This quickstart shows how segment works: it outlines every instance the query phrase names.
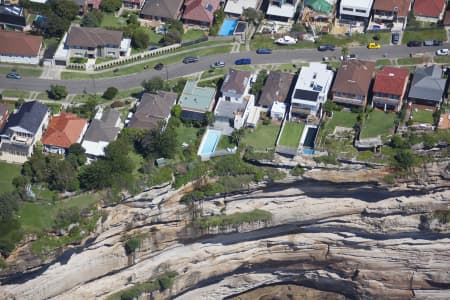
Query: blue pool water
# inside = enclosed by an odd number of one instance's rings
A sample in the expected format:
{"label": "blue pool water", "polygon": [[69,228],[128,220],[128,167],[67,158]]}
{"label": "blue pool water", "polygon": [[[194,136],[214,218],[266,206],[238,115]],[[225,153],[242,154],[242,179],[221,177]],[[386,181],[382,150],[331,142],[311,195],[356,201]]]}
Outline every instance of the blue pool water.
{"label": "blue pool water", "polygon": [[303,154],[309,155],[313,155],[314,153],[314,149],[306,148],[305,148],[302,150]]}
{"label": "blue pool water", "polygon": [[238,21],[236,20],[229,19],[225,19],[220,30],[218,34],[220,36],[228,36],[233,34],[234,30],[237,25]]}
{"label": "blue pool water", "polygon": [[200,155],[205,155],[210,154],[214,152],[218,143],[220,139],[221,133],[221,131],[215,130],[208,130],[205,134],[204,141],[200,150]]}

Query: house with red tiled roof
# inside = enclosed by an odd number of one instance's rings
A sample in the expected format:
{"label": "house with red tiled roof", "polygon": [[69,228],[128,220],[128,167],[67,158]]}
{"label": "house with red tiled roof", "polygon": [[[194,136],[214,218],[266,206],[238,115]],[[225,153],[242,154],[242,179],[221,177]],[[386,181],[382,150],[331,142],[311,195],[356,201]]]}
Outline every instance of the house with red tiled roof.
{"label": "house with red tiled roof", "polygon": [[437,23],[439,21],[443,19],[446,5],[446,0],[415,0],[413,11],[416,20],[420,21]]}
{"label": "house with red tiled roof", "polygon": [[59,115],[53,116],[42,139],[42,143],[44,146],[44,151],[57,154],[64,154],[70,146],[76,143],[80,143],[88,127],[87,119],[80,118],[73,114],[63,112]]}
{"label": "house with red tiled roof", "polygon": [[0,63],[10,63],[33,64],[39,64],[42,52],[42,44],[43,40],[42,36],[31,35],[22,32],[12,31],[0,31]]}
{"label": "house with red tiled roof", "polygon": [[186,0],[184,6],[184,12],[182,18],[183,22],[202,26],[209,27],[212,25],[214,17],[214,12],[218,9],[220,4],[220,0]]}
{"label": "house with red tiled roof", "polygon": [[377,107],[382,109],[385,111],[393,111],[397,112],[401,109],[409,78],[409,70],[404,68],[390,67],[385,67],[376,73],[375,80],[373,88],[372,107]]}
{"label": "house with red tiled roof", "polygon": [[404,30],[406,26],[407,22],[408,15],[411,8],[412,0],[375,0],[372,11],[373,11],[373,21],[379,23],[391,23],[394,29]]}

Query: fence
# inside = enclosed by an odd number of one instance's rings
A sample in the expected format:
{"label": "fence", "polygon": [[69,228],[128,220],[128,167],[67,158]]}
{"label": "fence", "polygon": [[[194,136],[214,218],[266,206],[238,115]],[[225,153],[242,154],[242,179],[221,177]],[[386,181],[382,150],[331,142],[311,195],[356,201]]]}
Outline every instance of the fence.
{"label": "fence", "polygon": [[78,63],[71,63],[67,64],[66,68],[68,69],[81,70],[86,70],[86,64]]}
{"label": "fence", "polygon": [[132,55],[128,57],[125,57],[114,60],[109,61],[95,65],[94,70],[96,71],[100,70],[114,67],[120,65],[127,64],[133,62],[153,56],[159,55],[164,53],[171,52],[181,47],[181,44],[177,43],[179,44],[175,44],[164,47],[158,48],[153,50],[147,51]]}
{"label": "fence", "polygon": [[208,41],[208,37],[203,37],[205,38],[202,38],[195,40],[185,42],[181,43],[181,47],[184,47],[196,44],[203,42]]}

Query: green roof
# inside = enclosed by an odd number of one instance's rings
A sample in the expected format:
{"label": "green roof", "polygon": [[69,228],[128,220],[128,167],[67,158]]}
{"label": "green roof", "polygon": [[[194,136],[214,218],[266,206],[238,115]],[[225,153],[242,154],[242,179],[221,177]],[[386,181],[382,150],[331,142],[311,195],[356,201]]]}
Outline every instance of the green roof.
{"label": "green roof", "polygon": [[216,91],[214,88],[206,87],[198,87],[195,81],[187,81],[180,98],[179,103],[183,110],[184,109],[193,110],[203,112],[210,111],[212,108],[214,102],[214,98]]}
{"label": "green roof", "polygon": [[323,13],[331,13],[333,9],[333,5],[328,2],[329,1],[323,0],[306,0],[305,3],[305,4],[315,11]]}

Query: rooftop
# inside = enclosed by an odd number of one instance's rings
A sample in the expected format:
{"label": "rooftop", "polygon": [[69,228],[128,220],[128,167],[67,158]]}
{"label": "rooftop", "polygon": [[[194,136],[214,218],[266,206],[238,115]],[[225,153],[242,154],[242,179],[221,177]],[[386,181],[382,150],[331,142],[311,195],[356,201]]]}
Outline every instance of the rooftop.
{"label": "rooftop", "polygon": [[327,69],[327,65],[319,63],[312,63],[307,67],[302,67],[294,88],[294,94],[291,100],[304,100],[316,102],[320,94],[327,94],[329,90],[326,90],[326,87],[330,88],[329,87],[333,78],[333,71]]}
{"label": "rooftop", "polygon": [[120,31],[109,30],[101,28],[85,27],[71,26],[68,33],[66,41],[67,46],[72,47],[70,46],[85,47],[96,48],[100,46],[113,45],[117,47],[121,45],[121,41],[124,34]]}
{"label": "rooftop", "polygon": [[253,8],[257,9],[258,7],[258,0],[230,0],[226,2],[225,9],[224,8],[225,13],[240,15],[243,13],[243,9],[248,8]]}
{"label": "rooftop", "polygon": [[180,104],[182,108],[197,111],[203,112],[210,111],[214,103],[214,98],[216,91],[214,88],[204,87],[198,87],[195,81],[187,81],[179,100],[179,104]]}
{"label": "rooftop", "polygon": [[162,18],[171,19],[176,18],[183,2],[183,0],[146,0],[141,12],[142,15],[157,16]]}
{"label": "rooftop", "polygon": [[185,10],[183,14],[183,18],[189,20],[212,23],[214,18],[214,13],[219,6],[221,0],[185,0]]}
{"label": "rooftop", "polygon": [[375,70],[375,62],[368,61],[354,60],[347,60],[349,61],[344,61],[340,68],[338,69],[334,83],[332,89],[333,92],[349,93],[356,95],[366,95],[368,92],[373,74]]}
{"label": "rooftop", "polygon": [[48,112],[48,107],[45,105],[37,101],[33,101],[29,102],[26,102],[22,105],[17,113],[11,115],[7,121],[1,135],[9,135],[12,133],[9,131],[24,131],[30,134],[36,134],[44,118]]}
{"label": "rooftop", "polygon": [[436,65],[425,67],[419,67],[415,69],[415,70],[408,97],[419,99],[430,100],[440,102],[442,98],[445,89],[446,79],[442,79],[442,71],[441,67]]}
{"label": "rooftop", "polygon": [[372,6],[373,0],[341,0],[341,2],[340,6],[342,7],[343,6],[354,7],[369,8],[369,10]]}
{"label": "rooftop", "polygon": [[415,15],[431,17],[439,17],[442,11],[444,10],[446,1],[444,0],[415,0],[414,6],[413,10]]}
{"label": "rooftop", "polygon": [[289,93],[291,89],[292,82],[294,78],[294,74],[277,71],[272,71],[268,75],[258,101],[258,105],[263,106],[269,107],[273,105],[274,101],[281,102],[288,102]]}
{"label": "rooftop", "polygon": [[373,9],[376,10],[383,11],[394,12],[397,7],[397,12],[398,16],[407,16],[410,8],[411,0],[375,0]]}
{"label": "rooftop", "polygon": [[280,17],[293,18],[295,14],[297,5],[299,1],[297,0],[291,0],[292,4],[287,1],[281,1],[282,6],[276,5],[278,4],[273,4],[273,2],[270,3],[267,10],[267,15],[280,16]]}
{"label": "rooftop", "polygon": [[225,78],[223,84],[221,88],[222,93],[224,93],[243,94],[251,77],[252,73],[249,71],[245,71],[234,69],[229,69],[228,73]]}
{"label": "rooftop", "polygon": [[0,44],[0,55],[26,56],[38,56],[41,46],[43,40],[42,36],[32,35],[27,34],[22,32],[10,31],[0,31],[0,41],[3,41]]}
{"label": "rooftop", "polygon": [[69,148],[73,144],[78,142],[87,124],[87,119],[82,118],[78,118],[75,114],[71,114],[63,112],[57,116],[53,116],[44,135],[41,142],[45,145],[50,145],[65,148]]}
{"label": "rooftop", "polygon": [[375,80],[373,88],[373,92],[377,92],[386,94],[402,96],[405,85],[409,78],[409,71],[408,69],[393,67],[384,67],[382,70],[378,71],[375,77]]}

